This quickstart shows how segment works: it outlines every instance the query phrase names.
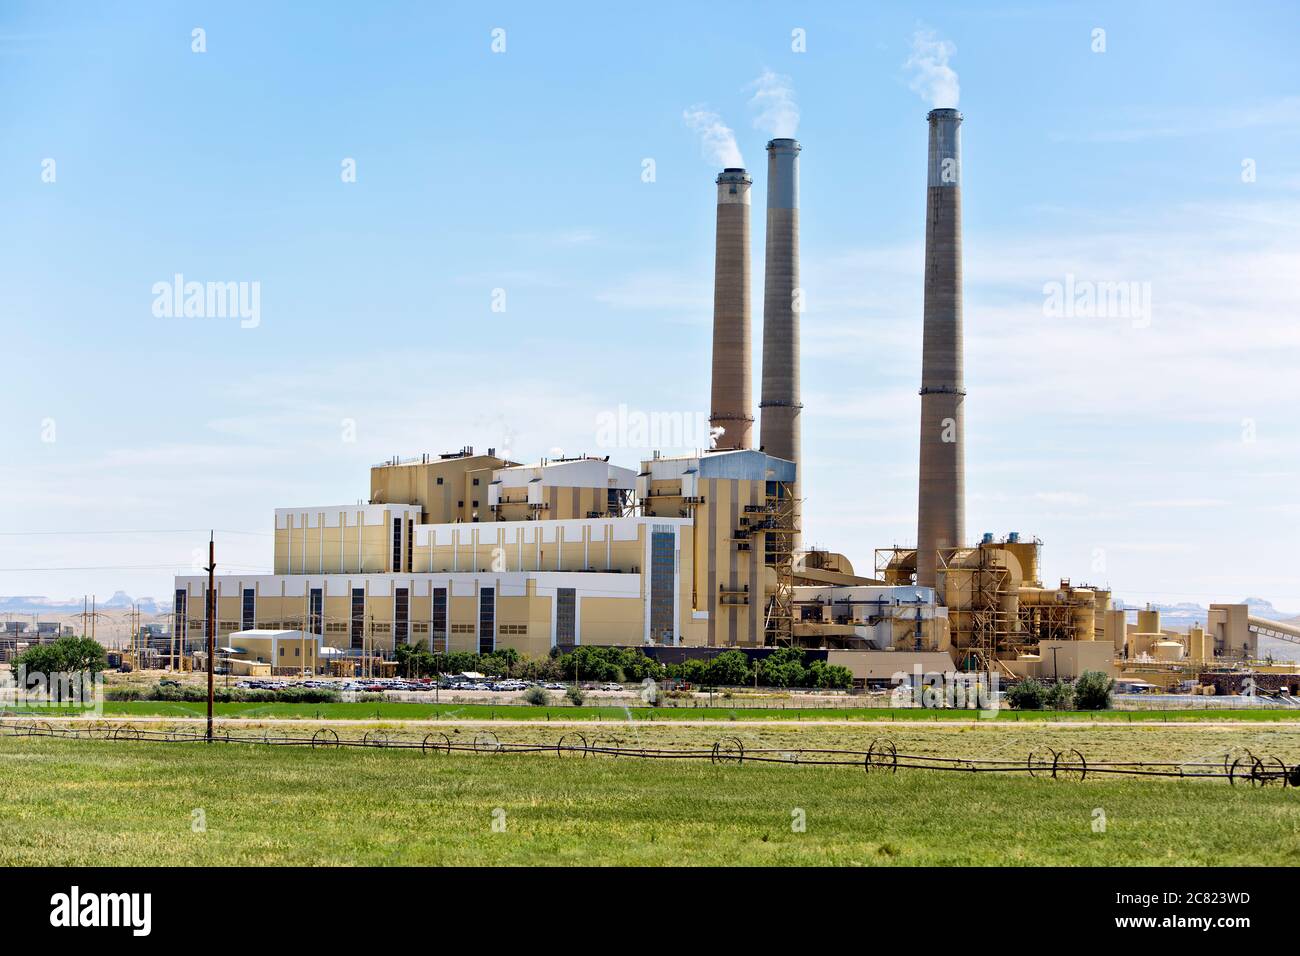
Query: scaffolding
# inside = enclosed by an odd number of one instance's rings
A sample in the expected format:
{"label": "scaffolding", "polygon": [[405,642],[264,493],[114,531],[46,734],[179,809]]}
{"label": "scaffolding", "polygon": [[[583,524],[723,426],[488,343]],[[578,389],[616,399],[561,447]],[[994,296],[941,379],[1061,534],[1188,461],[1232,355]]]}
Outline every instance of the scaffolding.
{"label": "scaffolding", "polygon": [[750,524],[751,530],[762,530],[764,534],[764,564],[774,569],[776,579],[775,586],[766,608],[764,642],[768,646],[791,646],[794,641],[794,539],[798,532],[796,517],[798,511],[793,482],[768,481],[760,522]]}
{"label": "scaffolding", "polygon": [[[943,578],[948,598],[965,590],[959,578],[969,577],[969,602],[967,606],[949,606],[951,640],[954,646],[965,652],[964,667],[972,670],[995,671],[1002,667],[999,662],[1002,656],[1014,651],[1020,643],[1018,619],[1009,609],[1014,606],[1010,569],[998,558],[996,549],[943,549],[938,552],[938,569]],[[959,577],[955,588],[951,575]]]}

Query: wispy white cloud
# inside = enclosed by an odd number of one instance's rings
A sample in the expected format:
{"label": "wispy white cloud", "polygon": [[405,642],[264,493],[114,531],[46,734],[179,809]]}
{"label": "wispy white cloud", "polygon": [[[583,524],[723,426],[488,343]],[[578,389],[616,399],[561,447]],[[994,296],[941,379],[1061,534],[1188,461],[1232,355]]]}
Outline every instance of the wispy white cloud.
{"label": "wispy white cloud", "polygon": [[1210,135],[1227,131],[1271,127],[1295,128],[1300,122],[1300,97],[1290,96],[1228,108],[1190,108],[1178,105],[1091,122],[1076,116],[1076,127],[1053,131],[1048,138],[1054,142],[1129,143],[1155,139]]}

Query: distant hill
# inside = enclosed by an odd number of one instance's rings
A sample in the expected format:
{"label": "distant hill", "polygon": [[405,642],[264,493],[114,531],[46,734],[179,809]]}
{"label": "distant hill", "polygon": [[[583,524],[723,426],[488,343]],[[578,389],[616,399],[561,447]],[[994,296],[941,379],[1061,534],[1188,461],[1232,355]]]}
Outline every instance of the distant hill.
{"label": "distant hill", "polygon": [[[7,613],[28,615],[81,613],[83,607],[83,598],[63,600],[54,599],[43,596],[0,596],[0,614]],[[170,612],[170,603],[157,602],[153,597],[134,599],[122,591],[117,591],[111,597],[96,602],[96,609],[113,610],[127,610],[137,604],[142,613],[151,615]]]}

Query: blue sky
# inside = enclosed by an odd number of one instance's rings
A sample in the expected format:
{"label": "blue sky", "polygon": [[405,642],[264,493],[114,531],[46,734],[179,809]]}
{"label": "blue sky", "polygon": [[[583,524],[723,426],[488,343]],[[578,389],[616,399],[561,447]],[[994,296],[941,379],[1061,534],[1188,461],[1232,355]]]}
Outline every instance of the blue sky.
{"label": "blue sky", "polygon": [[[926,111],[906,66],[919,34],[950,44],[963,114],[969,530],[1041,536],[1046,574],[1110,585],[1129,602],[1265,598],[1300,614],[1292,547],[1300,537],[1300,322],[1300,92],[1294,58],[1300,14],[1290,5],[1132,4],[760,4],[702,9],[697,4],[341,4],[320,14],[289,4],[5,4],[0,17],[0,304],[7,377],[0,415],[0,594],[169,593],[172,570],[188,572],[210,526],[227,568],[268,568],[274,507],[355,501],[368,493],[367,466],[388,456],[496,445],[520,459],[592,450],[634,466],[646,448],[596,448],[596,418],[624,403],[633,411],[708,413],[714,167],[682,113],[699,105],[722,117],[755,174],[755,342],[760,341],[764,130],[754,127],[753,81],[767,70],[782,76],[800,111],[807,538],[870,567],[873,548],[914,539]],[[154,316],[152,286],[180,273],[190,280],[260,283],[260,322]],[[1129,281],[1150,289],[1150,321],[1045,315],[1045,283]],[[206,31],[206,53],[191,52],[193,28]],[[341,181],[344,159],[356,160],[357,182]],[[505,30],[505,52],[492,52],[492,29]],[[493,289],[505,290],[506,311],[492,311]]]}

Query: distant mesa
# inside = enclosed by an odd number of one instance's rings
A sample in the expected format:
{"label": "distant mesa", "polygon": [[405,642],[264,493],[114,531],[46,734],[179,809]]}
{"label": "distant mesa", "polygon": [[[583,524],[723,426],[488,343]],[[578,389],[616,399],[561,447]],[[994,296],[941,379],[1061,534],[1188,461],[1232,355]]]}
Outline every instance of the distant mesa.
{"label": "distant mesa", "polygon": [[[39,595],[20,595],[16,596],[0,596],[0,614],[22,614],[27,615],[80,613],[83,609],[83,598],[55,599]],[[150,597],[135,599],[120,589],[107,599],[95,601],[95,607],[100,610],[128,610],[136,605],[143,614],[161,614],[170,610],[170,605],[161,603]]]}

